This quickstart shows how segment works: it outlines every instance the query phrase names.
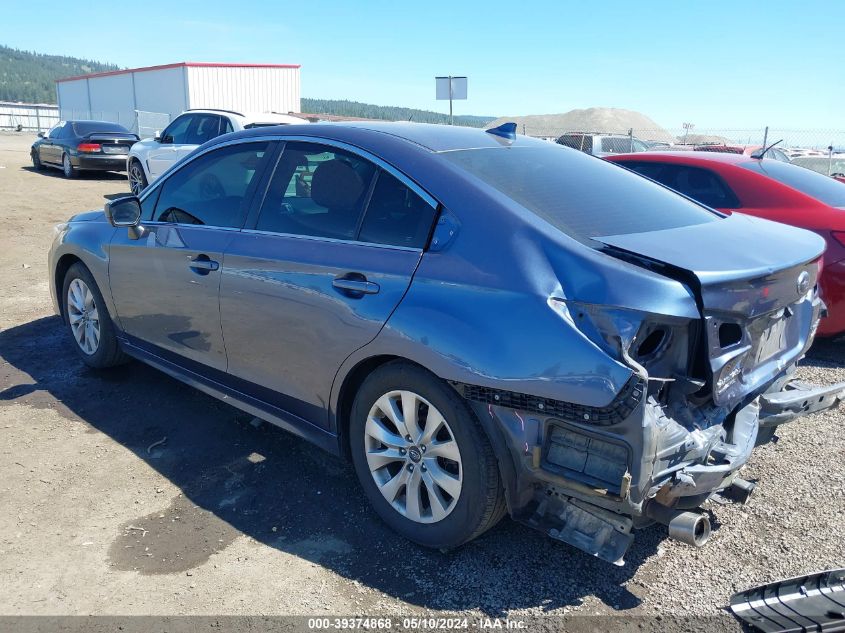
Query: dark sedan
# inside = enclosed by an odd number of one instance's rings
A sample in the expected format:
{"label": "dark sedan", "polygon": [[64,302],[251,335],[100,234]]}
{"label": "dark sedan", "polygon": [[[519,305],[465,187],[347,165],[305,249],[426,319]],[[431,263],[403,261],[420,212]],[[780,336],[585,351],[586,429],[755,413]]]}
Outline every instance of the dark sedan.
{"label": "dark sedan", "polygon": [[125,171],[129,150],[140,138],[121,125],[113,122],[83,120],[85,121],[61,121],[47,133],[40,132],[38,140],[31,147],[31,157],[34,168],[40,170],[47,166],[61,169],[67,178],[74,178],[80,170]]}
{"label": "dark sedan", "polygon": [[[217,137],[190,154],[137,196],[121,198],[59,226],[49,256],[50,288],[78,356],[91,367],[107,368],[133,357],[351,460],[364,492],[382,519],[407,538],[429,547],[453,548],[481,534],[506,514],[607,561],[621,563],[636,528],[657,521],[668,525],[671,537],[702,546],[711,528],[699,506],[719,490],[741,500],[754,486],[737,477],[755,445],[770,439],[777,424],[837,404],[845,385],[814,389],[789,381],[796,364],[810,345],[822,306],[816,287],[824,241],[813,233],[747,216],[717,213],[637,175],[577,151],[515,134],[514,124],[486,131],[418,124],[368,123],[265,127]],[[203,434],[204,420],[189,420]]]}

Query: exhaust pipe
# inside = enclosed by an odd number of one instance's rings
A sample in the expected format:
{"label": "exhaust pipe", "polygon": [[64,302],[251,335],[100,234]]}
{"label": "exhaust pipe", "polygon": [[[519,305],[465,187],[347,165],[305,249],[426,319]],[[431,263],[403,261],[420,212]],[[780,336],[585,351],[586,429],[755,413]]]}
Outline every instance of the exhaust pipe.
{"label": "exhaust pipe", "polygon": [[709,518],[704,514],[688,511],[680,511],[652,502],[646,508],[646,516],[661,524],[668,526],[669,536],[674,539],[696,547],[701,547],[708,541],[711,530]]}
{"label": "exhaust pipe", "polygon": [[722,495],[730,500],[740,504],[746,504],[756,488],[756,483],[737,478],[733,482],[730,486],[723,491]]}

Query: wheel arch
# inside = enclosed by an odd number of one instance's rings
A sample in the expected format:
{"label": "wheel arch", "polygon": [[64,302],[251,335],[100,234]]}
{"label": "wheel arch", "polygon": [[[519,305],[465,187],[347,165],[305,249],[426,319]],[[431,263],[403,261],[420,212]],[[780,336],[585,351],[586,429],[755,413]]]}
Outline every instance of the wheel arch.
{"label": "wheel arch", "polygon": [[63,289],[65,277],[70,267],[77,263],[85,264],[78,256],[72,253],[66,253],[60,257],[56,263],[53,278],[54,289],[57,300],[59,314],[64,322],[68,319],[65,313],[65,303],[63,295]]}
{"label": "wheel arch", "polygon": [[[374,371],[389,362],[402,361],[420,368],[451,387],[456,384],[451,381],[445,380],[420,363],[403,356],[392,354],[379,354],[359,360],[345,375],[338,390],[334,419],[335,429],[338,435],[339,449],[340,454],[349,461],[351,454],[349,431],[350,418],[355,396],[366,378]],[[494,419],[478,414],[477,409],[465,400],[469,412],[479,423],[493,450],[505,491],[506,500],[509,508],[513,497],[517,471],[512,452],[508,446],[505,434],[497,427]]]}

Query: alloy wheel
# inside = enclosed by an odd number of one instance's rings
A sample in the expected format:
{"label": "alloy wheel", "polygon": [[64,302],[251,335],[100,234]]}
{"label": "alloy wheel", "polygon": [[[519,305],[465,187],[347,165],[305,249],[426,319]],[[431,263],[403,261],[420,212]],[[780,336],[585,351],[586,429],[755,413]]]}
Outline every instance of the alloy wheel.
{"label": "alloy wheel", "polygon": [[62,161],[63,165],[63,171],[65,176],[69,178],[72,174],[73,170],[68,154],[65,154]]}
{"label": "alloy wheel", "polygon": [[67,303],[68,320],[74,337],[81,350],[88,355],[94,355],[99,347],[100,337],[100,324],[99,317],[93,294],[88,286],[82,279],[76,278],[70,284],[68,288]]}
{"label": "alloy wheel", "polygon": [[426,524],[440,522],[456,507],[462,488],[463,474],[460,450],[450,427],[443,415],[429,402],[414,392],[402,390],[383,394],[371,408],[365,426],[365,443],[366,457],[370,472],[380,492],[396,511],[412,521]]}
{"label": "alloy wheel", "polygon": [[144,176],[141,166],[134,160],[130,165],[128,174],[129,178],[130,189],[133,194],[137,196],[142,192],[145,187]]}

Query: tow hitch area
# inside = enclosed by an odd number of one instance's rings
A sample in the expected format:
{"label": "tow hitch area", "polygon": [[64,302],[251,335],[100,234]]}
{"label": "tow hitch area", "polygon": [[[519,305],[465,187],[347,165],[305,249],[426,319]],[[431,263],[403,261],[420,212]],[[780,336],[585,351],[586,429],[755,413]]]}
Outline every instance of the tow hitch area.
{"label": "tow hitch area", "polygon": [[782,390],[763,394],[760,399],[761,410],[759,423],[761,428],[772,427],[788,422],[800,416],[828,409],[837,406],[845,397],[845,382],[823,387],[815,387],[799,380],[792,380],[786,384]]}
{"label": "tow hitch area", "polygon": [[731,599],[730,609],[741,621],[757,630],[769,633],[815,631],[845,631],[845,568],[821,572],[762,585],[736,594]]}

